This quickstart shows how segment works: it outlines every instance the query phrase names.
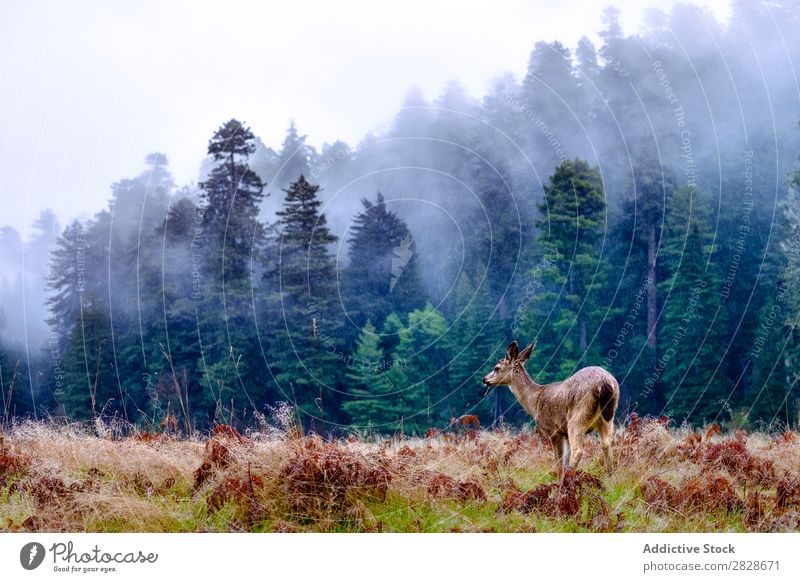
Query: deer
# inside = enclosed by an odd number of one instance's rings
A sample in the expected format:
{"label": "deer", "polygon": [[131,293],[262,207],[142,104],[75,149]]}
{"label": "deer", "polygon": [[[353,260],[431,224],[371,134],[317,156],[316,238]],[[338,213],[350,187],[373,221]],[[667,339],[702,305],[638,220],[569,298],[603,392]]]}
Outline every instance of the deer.
{"label": "deer", "polygon": [[508,386],[525,411],[535,419],[537,425],[549,439],[553,449],[556,472],[559,480],[563,480],[565,465],[564,444],[566,439],[569,449],[568,467],[575,471],[583,456],[583,443],[585,435],[592,430],[597,430],[601,442],[604,467],[609,474],[613,469],[611,449],[614,426],[614,418],[619,398],[619,385],[614,376],[602,367],[592,366],[582,368],[564,380],[547,384],[537,384],[527,372],[524,366],[536,346],[536,340],[520,352],[517,342],[513,341],[508,347],[505,355],[482,380],[487,387]]}

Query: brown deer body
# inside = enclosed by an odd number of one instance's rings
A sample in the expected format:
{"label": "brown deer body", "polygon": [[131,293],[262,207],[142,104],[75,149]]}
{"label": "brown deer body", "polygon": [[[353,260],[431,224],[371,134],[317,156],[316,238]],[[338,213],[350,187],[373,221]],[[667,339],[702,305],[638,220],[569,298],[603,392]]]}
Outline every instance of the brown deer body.
{"label": "brown deer body", "polygon": [[541,385],[536,383],[525,370],[524,365],[535,347],[535,342],[519,353],[516,340],[509,347],[505,356],[483,380],[484,384],[491,387],[507,385],[525,410],[534,417],[538,426],[549,438],[553,448],[559,478],[563,477],[564,459],[564,440],[569,441],[569,467],[576,469],[583,455],[583,442],[585,434],[592,430],[598,430],[602,447],[604,464],[607,470],[612,470],[611,448],[614,416],[619,398],[619,387],[615,378],[603,368],[594,366],[582,368],[563,381]]}

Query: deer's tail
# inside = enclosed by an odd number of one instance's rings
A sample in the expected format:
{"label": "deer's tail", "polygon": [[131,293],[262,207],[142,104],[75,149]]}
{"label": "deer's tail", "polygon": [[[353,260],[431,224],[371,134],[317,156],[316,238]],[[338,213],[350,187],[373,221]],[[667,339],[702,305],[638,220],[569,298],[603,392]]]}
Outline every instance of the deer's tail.
{"label": "deer's tail", "polygon": [[603,419],[607,422],[611,421],[614,417],[617,406],[618,396],[617,392],[609,382],[604,382],[599,386],[598,402]]}

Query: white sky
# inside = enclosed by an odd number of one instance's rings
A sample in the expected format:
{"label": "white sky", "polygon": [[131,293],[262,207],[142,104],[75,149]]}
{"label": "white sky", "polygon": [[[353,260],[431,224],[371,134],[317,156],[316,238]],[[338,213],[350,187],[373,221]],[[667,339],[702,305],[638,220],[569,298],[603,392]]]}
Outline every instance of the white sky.
{"label": "white sky", "polygon": [[[234,116],[246,122],[269,146],[278,147],[291,118],[314,146],[340,138],[355,146],[365,133],[388,124],[412,84],[421,88],[428,99],[436,98],[448,80],[458,79],[475,98],[483,95],[491,79],[507,70],[521,78],[535,42],[559,40],[572,48],[583,34],[596,39],[605,5],[618,6],[626,34],[637,31],[647,8],[669,9],[673,0],[496,0],[480,2],[437,2],[433,0],[309,2],[119,2],[0,0],[0,225],[12,225],[23,231],[42,209],[52,206],[63,223],[77,216],[89,216],[106,205],[112,181],[140,173],[147,152],[166,152],[178,184],[194,180],[210,135],[224,121]],[[700,0],[722,20],[728,20],[728,0]]]}

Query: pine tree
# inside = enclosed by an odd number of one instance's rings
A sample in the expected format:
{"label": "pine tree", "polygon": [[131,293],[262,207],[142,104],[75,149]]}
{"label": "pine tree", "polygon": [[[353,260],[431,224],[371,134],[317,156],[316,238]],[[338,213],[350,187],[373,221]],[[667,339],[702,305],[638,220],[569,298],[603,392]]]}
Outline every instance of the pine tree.
{"label": "pine tree", "polygon": [[[465,267],[471,278],[482,277],[485,265],[492,273],[487,278],[488,287],[487,291],[498,304],[497,318],[504,323],[511,317],[513,308],[509,304],[509,288],[513,282],[515,271],[525,266],[527,234],[533,230],[532,220],[520,215],[518,203],[506,178],[508,174],[502,162],[490,164],[473,158],[470,165],[472,184],[480,203],[472,212],[468,220],[471,227],[466,234]],[[488,157],[492,154],[487,151],[484,156]]]}
{"label": "pine tree", "polygon": [[306,136],[298,134],[295,124],[291,122],[278,155],[277,164],[277,173],[273,178],[272,184],[277,185],[282,191],[301,176],[309,176],[311,172],[310,161],[314,154],[313,149],[306,144]]}
{"label": "pine tree", "polygon": [[325,215],[319,211],[318,186],[308,182],[302,175],[285,190],[284,208],[278,214],[278,239],[265,276],[265,283],[270,293],[265,323],[273,333],[269,359],[275,373],[274,377],[283,398],[297,405],[310,419],[329,420],[336,417],[340,398],[339,389],[341,361],[345,359],[341,337],[342,317],[337,295],[335,262],[328,247],[338,239],[328,229]]}
{"label": "pine tree", "polygon": [[42,318],[42,312],[46,309],[47,301],[47,288],[49,275],[48,266],[50,252],[55,250],[57,241],[61,232],[61,228],[55,214],[50,208],[40,213],[31,226],[34,232],[26,246],[25,259],[25,318],[28,323],[26,333],[28,346],[42,346],[47,339],[46,316]]}
{"label": "pine tree", "polygon": [[[128,335],[132,343],[141,343],[141,337],[133,336],[138,330],[138,322],[142,317],[141,271],[144,264],[142,253],[147,241],[168,211],[169,197],[174,187],[166,156],[156,152],[145,157],[145,170],[136,177],[119,180],[112,185],[112,197],[109,201],[107,215],[103,216],[98,215],[93,222],[97,235],[90,234],[97,250],[107,254],[108,263],[103,265],[105,277],[104,283],[112,300],[109,302],[110,318],[113,322],[115,339]],[[130,370],[130,375],[139,377],[138,371]],[[102,230],[103,237],[98,236]]]}
{"label": "pine tree", "polygon": [[128,420],[125,398],[122,392],[113,362],[114,350],[111,344],[112,333],[108,301],[110,278],[102,275],[109,265],[109,244],[111,229],[111,213],[102,211],[84,225],[76,221],[65,229],[52,254],[49,280],[50,294],[48,301],[51,328],[58,334],[57,345],[51,345],[50,349],[58,353],[62,371],[62,385],[55,391],[57,404],[72,419],[85,420],[102,413],[120,413]]}
{"label": "pine tree", "polygon": [[208,153],[215,164],[208,177],[201,185],[202,245],[203,265],[198,313],[199,341],[204,352],[203,379],[196,387],[207,385],[207,396],[213,398],[215,408],[208,416],[219,420],[224,409],[226,422],[244,421],[246,412],[261,409],[265,404],[254,388],[263,386],[263,364],[253,312],[254,280],[253,271],[265,242],[263,225],[259,221],[260,205],[264,198],[264,185],[249,165],[250,157],[256,150],[256,137],[241,121],[231,119],[219,128],[209,141]]}
{"label": "pine tree", "polygon": [[[54,409],[43,391],[37,388],[38,381],[33,377],[38,363],[31,355],[22,344],[15,345],[3,341],[4,331],[3,310],[0,304],[0,407],[0,426],[9,426],[15,417],[32,416],[35,420],[42,410]],[[31,366],[27,364],[31,357]]]}
{"label": "pine tree", "polygon": [[108,347],[113,357],[118,389],[124,403],[123,411],[128,420],[144,420],[150,407],[145,377],[152,375],[164,358],[161,347],[164,343],[163,320],[152,315],[163,310],[168,297],[161,293],[161,274],[166,270],[170,255],[165,250],[163,237],[157,237],[157,229],[169,211],[169,199],[175,188],[166,155],[156,152],[145,157],[145,170],[135,177],[118,181],[112,186],[113,196],[109,203],[109,225],[99,220],[97,228],[103,231],[108,228],[108,240],[98,239],[92,234],[95,246],[108,252],[109,286],[108,318],[114,329]]}
{"label": "pine tree", "polygon": [[497,420],[493,415],[493,398],[485,398],[486,392],[480,380],[496,358],[496,352],[503,340],[495,302],[491,301],[488,280],[482,276],[477,276],[477,286],[466,272],[462,272],[454,290],[454,314],[448,336],[453,347],[449,368],[449,383],[453,392],[447,401],[454,417],[464,414],[480,414],[486,424]]}
{"label": "pine tree", "polygon": [[[787,314],[781,314],[782,306],[775,301],[769,301],[758,312],[758,321],[751,351],[747,354],[752,373],[752,381],[751,388],[743,403],[747,418],[751,425],[765,430],[780,427],[784,429],[795,425],[797,417],[796,405],[799,393],[795,380],[797,373],[792,366],[793,336],[790,323],[782,318]],[[778,295],[786,293],[785,289],[777,291]]]}
{"label": "pine tree", "polygon": [[328,247],[338,239],[328,230],[326,216],[319,211],[320,202],[317,195],[321,187],[309,183],[302,174],[285,192],[284,208],[279,212],[281,279],[285,291],[291,293],[299,291],[313,298],[321,299],[332,290],[335,268]]}
{"label": "pine tree", "polygon": [[385,323],[384,335],[396,334],[398,342],[392,353],[392,367],[386,375],[396,391],[404,432],[420,433],[437,424],[446,423],[449,419],[447,407],[442,405],[451,394],[447,368],[452,348],[447,336],[447,323],[443,315],[429,303],[423,308],[412,311],[405,325],[396,315],[390,315]]}
{"label": "pine tree", "polygon": [[418,269],[417,253],[413,239],[405,222],[394,213],[388,210],[382,194],[378,193],[376,203],[362,198],[363,211],[359,213],[353,221],[352,236],[349,241],[349,263],[343,274],[343,281],[346,292],[345,300],[352,320],[358,326],[368,319],[380,326],[391,311],[406,313],[423,304],[423,291]]}
{"label": "pine tree", "polygon": [[145,168],[137,177],[123,179],[112,184],[112,196],[109,202],[109,211],[112,216],[112,243],[115,247],[111,255],[121,259],[135,252],[141,235],[147,236],[163,219],[168,209],[170,195],[175,186],[169,167],[167,156],[157,151],[146,156],[144,160]]}
{"label": "pine tree", "polygon": [[368,320],[358,339],[353,357],[347,363],[347,374],[349,398],[342,406],[343,411],[348,414],[351,421],[357,427],[371,426],[382,432],[393,432],[397,427],[400,413],[393,387],[385,374],[391,363],[387,362],[386,355],[380,344],[376,329]]}
{"label": "pine tree", "polygon": [[208,387],[208,379],[205,374],[204,357],[213,355],[202,352],[198,340],[198,319],[204,319],[201,253],[201,217],[190,189],[183,189],[178,199],[173,202],[166,217],[141,244],[142,269],[140,303],[145,314],[159,313],[160,317],[148,317],[143,321],[144,342],[132,342],[139,350],[128,349],[120,357],[126,356],[129,369],[138,370],[138,374],[126,374],[122,380],[127,392],[135,395],[142,403],[140,412],[157,425],[169,412],[186,432],[207,428],[212,421],[216,403]]}
{"label": "pine tree", "polygon": [[111,327],[107,311],[102,303],[90,292],[82,301],[83,305],[66,338],[66,346],[61,359],[63,370],[63,389],[57,397],[57,402],[63,409],[68,418],[75,420],[86,420],[101,416],[112,416],[116,413],[122,413],[125,407],[124,398],[120,390],[114,364],[114,356],[111,339]]}
{"label": "pine tree", "polygon": [[604,305],[604,289],[608,281],[608,262],[601,254],[605,215],[605,201],[599,172],[584,161],[577,160],[559,165],[545,188],[545,198],[539,207],[542,217],[536,222],[540,232],[535,265],[530,272],[530,282],[527,293],[529,301],[521,316],[524,330],[529,337],[540,337],[529,368],[543,370],[545,377],[556,379],[569,375],[578,367],[600,361],[600,346],[595,337],[608,308]]}
{"label": "pine tree", "polygon": [[781,264],[773,280],[775,286],[768,295],[770,299],[759,310],[755,325],[754,340],[749,355],[753,373],[751,394],[747,395],[745,405],[749,407],[749,419],[771,425],[776,422],[785,427],[794,426],[797,422],[800,399],[800,389],[797,382],[800,377],[800,332],[796,326],[800,309],[800,218],[800,169],[789,177],[787,195],[781,206],[781,224],[784,226],[779,247],[783,255]]}
{"label": "pine tree", "polygon": [[558,41],[550,42],[537,42],[529,60],[528,70],[522,84],[521,100],[527,120],[535,130],[527,132],[525,139],[526,151],[534,152],[540,162],[547,165],[556,165],[562,162],[565,152],[580,152],[584,143],[583,128],[574,120],[575,113],[583,110],[582,96],[577,77],[573,72],[572,55],[570,50]]}
{"label": "pine tree", "polygon": [[661,284],[664,297],[664,313],[659,340],[660,352],[656,372],[666,388],[667,413],[679,423],[686,421],[697,425],[725,418],[732,387],[720,369],[720,346],[724,345],[724,330],[725,312],[719,296],[720,280],[713,263],[709,264],[709,255],[713,253],[705,205],[701,192],[691,188],[685,188],[676,192],[665,218],[663,249],[663,264],[667,275]]}
{"label": "pine tree", "polygon": [[633,215],[638,219],[639,224],[634,235],[633,246],[646,249],[647,311],[647,340],[649,349],[656,350],[658,333],[656,328],[658,300],[657,293],[658,282],[657,259],[660,226],[663,220],[665,204],[671,199],[676,187],[674,180],[653,163],[642,162],[635,171],[634,183],[637,199],[633,201],[633,207],[627,206],[628,216]]}
{"label": "pine tree", "polygon": [[[428,136],[434,117],[430,105],[425,99],[422,90],[418,87],[412,86],[405,95],[402,106],[393,120],[391,133],[392,137],[419,138]],[[422,143],[414,143],[414,148],[420,155],[428,149],[423,141]]]}
{"label": "pine tree", "polygon": [[84,227],[79,221],[73,221],[64,231],[57,241],[56,246],[51,255],[51,264],[48,284],[51,292],[47,302],[51,313],[48,322],[62,336],[70,333],[75,325],[80,308],[80,297],[84,290],[87,282],[86,267],[86,236]]}
{"label": "pine tree", "polygon": [[259,206],[263,199],[264,186],[259,177],[247,164],[248,158],[255,150],[255,135],[238,120],[231,119],[219,128],[209,142],[208,153],[216,164],[207,179],[201,184],[204,207],[203,214],[203,226],[209,246],[207,261],[209,274],[217,281],[233,281],[247,279],[252,255],[261,243],[262,229],[258,220]]}
{"label": "pine tree", "polygon": [[796,424],[800,415],[800,388],[797,383],[800,376],[800,329],[797,325],[800,312],[800,247],[800,168],[789,177],[787,197],[783,206],[784,221],[787,226],[780,249],[787,255],[786,265],[782,273],[781,282],[786,290],[786,304],[783,325],[789,336],[786,365],[790,372],[785,389],[781,391],[782,395],[782,419],[788,424]]}
{"label": "pine tree", "polygon": [[[3,407],[0,413],[0,422],[4,428],[8,420],[14,413],[15,406],[14,397],[14,390],[18,381],[14,374],[18,372],[18,366],[11,354],[1,342],[0,345],[0,403]],[[0,306],[0,332],[4,331],[4,327],[2,306]]]}
{"label": "pine tree", "polygon": [[604,361],[612,372],[625,370],[626,380],[621,387],[621,408],[643,414],[661,415],[666,399],[663,392],[663,384],[652,374],[658,358],[659,286],[664,270],[659,263],[660,239],[664,218],[664,209],[672,200],[676,188],[675,179],[650,158],[643,155],[633,168],[633,175],[628,187],[630,195],[622,204],[621,217],[614,226],[609,242],[612,253],[624,267],[616,299],[618,316],[610,319],[603,342],[607,347]]}

